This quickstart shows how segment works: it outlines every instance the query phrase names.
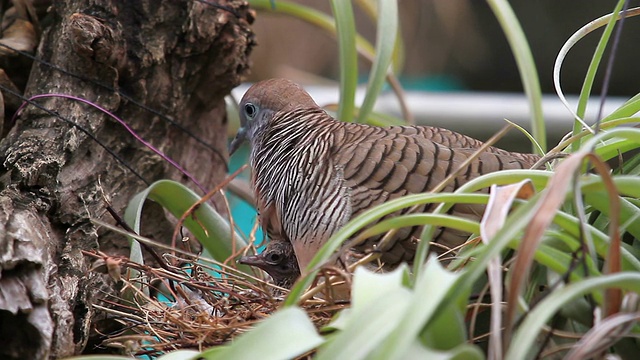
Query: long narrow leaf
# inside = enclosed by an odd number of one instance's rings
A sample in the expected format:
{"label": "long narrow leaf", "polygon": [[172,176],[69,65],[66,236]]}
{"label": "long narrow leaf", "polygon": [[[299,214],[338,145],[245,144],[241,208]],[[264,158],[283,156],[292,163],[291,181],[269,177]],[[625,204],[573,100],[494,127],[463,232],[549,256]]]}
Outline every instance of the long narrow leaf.
{"label": "long narrow leaf", "polygon": [[376,54],[370,75],[365,98],[359,112],[358,122],[365,122],[371,111],[384,84],[389,67],[394,52],[398,29],[398,5],[396,0],[378,0],[378,23],[376,35]]}
{"label": "long narrow leaf", "polygon": [[338,114],[338,118],[344,121],[352,121],[355,107],[355,93],[358,79],[357,52],[355,40],[356,39],[355,22],[351,0],[332,0],[331,5],[335,18],[338,37],[338,41],[340,65],[340,96]]}
{"label": "long narrow leaf", "polygon": [[618,119],[632,116],[636,114],[640,111],[640,94],[637,94],[627,101],[621,106],[613,112],[601,120],[603,123]]}
{"label": "long narrow leaf", "polygon": [[[327,31],[337,37],[336,23],[334,18],[322,12],[306,6],[286,1],[272,1],[276,4],[274,8],[271,5],[272,0],[249,0],[250,5],[261,10],[289,15],[309,23],[322,29]],[[373,58],[375,54],[375,50],[372,44],[360,35],[356,34],[356,43],[358,51],[365,57],[369,59]]]}
{"label": "long narrow leaf", "polygon": [[[593,85],[597,71],[610,37],[613,31],[613,29],[618,19],[617,15],[623,7],[625,0],[619,0],[616,5],[612,13],[607,20],[606,26],[602,34],[588,68],[579,97],[576,113],[577,118],[584,118],[586,111],[587,104]],[[573,134],[577,134],[581,129],[580,122],[576,121],[574,124]],[[573,150],[577,151],[580,142],[573,144]],[[600,26],[593,26],[594,29]],[[589,25],[595,25],[593,22]]]}
{"label": "long narrow leaf", "polygon": [[[590,127],[585,123],[583,119],[586,108],[587,100],[592,88],[594,79],[608,40],[613,28],[616,18],[612,14],[608,14],[592,21],[575,32],[565,43],[560,50],[554,64],[553,75],[554,86],[557,94],[561,101],[574,117],[576,121],[573,132],[574,137],[581,130],[580,125],[584,126],[587,130],[592,131]],[[591,32],[605,25],[607,25],[593,56],[582,87],[577,110],[574,112],[567,100],[562,89],[560,75],[563,62],[570,49],[581,39]],[[639,9],[635,8],[627,11],[627,16],[634,16],[640,14]],[[622,8],[624,0],[617,2],[615,14]],[[572,144],[572,150],[576,152],[580,145],[579,141]]]}
{"label": "long narrow leaf", "polygon": [[[534,59],[523,31],[508,1],[504,0],[487,0],[502,27],[513,52],[518,68],[525,92],[529,100],[530,110],[532,114],[532,132],[540,147],[545,151],[547,146],[546,141],[546,134],[544,118],[542,107],[542,97],[538,74],[535,65]],[[537,150],[534,146],[533,151]]]}
{"label": "long narrow leaf", "polygon": [[632,291],[637,293],[640,292],[640,273],[617,273],[610,275],[605,275],[598,277],[586,279],[581,282],[570,284],[563,288],[559,288],[552,292],[531,311],[515,332],[511,345],[504,359],[532,359],[532,348],[542,328],[561,307],[582,295],[599,290],[611,288],[617,288]]}
{"label": "long narrow leaf", "polygon": [[[244,239],[237,233],[232,230],[228,222],[208,204],[204,203],[195,212],[195,218],[191,216],[187,217],[184,224],[195,236],[215,259],[219,261],[225,261],[231,256],[234,248],[238,249],[247,245]],[[159,180],[132,198],[125,212],[125,220],[136,232],[140,232],[141,216],[144,203],[147,199],[156,201],[172,214],[178,218],[195,203],[200,200],[200,196],[185,186],[177,182],[168,180]],[[246,272],[250,269],[245,266],[241,266]]]}

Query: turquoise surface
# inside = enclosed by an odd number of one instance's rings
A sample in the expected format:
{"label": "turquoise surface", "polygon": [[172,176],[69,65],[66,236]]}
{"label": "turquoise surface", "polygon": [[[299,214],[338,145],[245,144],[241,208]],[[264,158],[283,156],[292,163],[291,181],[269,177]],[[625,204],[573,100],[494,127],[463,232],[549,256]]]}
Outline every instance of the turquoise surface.
{"label": "turquoise surface", "polygon": [[[240,232],[245,235],[247,239],[252,230],[257,218],[257,211],[253,206],[236,196],[227,190],[227,196],[231,209],[231,213],[235,223]],[[238,149],[230,159],[229,168],[230,175],[243,165],[247,163],[250,151],[249,147],[246,143]],[[264,235],[261,228],[259,226],[255,236],[255,245],[263,245]],[[250,170],[246,170],[238,176],[245,179],[248,181],[250,177]]]}

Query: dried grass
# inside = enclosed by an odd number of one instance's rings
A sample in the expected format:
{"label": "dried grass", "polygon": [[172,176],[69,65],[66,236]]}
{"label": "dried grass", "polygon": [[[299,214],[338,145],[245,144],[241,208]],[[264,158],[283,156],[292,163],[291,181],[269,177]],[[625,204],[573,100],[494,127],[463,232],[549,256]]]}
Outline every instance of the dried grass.
{"label": "dried grass", "polygon": [[[131,355],[157,356],[172,350],[183,349],[203,350],[209,347],[225,343],[249,329],[258,322],[267,317],[281,306],[287,291],[258,278],[240,272],[231,267],[204,259],[193,257],[164,254],[163,258],[167,262],[161,267],[137,264],[125,257],[112,256],[99,252],[85,252],[85,255],[96,259],[93,271],[109,274],[117,291],[110,294],[105,292],[94,308],[99,313],[93,329],[102,339],[99,347],[118,348]],[[327,324],[335,312],[349,305],[314,299],[304,301],[301,305],[318,328]],[[106,319],[111,324],[118,323],[117,330],[107,330],[99,327]]]}

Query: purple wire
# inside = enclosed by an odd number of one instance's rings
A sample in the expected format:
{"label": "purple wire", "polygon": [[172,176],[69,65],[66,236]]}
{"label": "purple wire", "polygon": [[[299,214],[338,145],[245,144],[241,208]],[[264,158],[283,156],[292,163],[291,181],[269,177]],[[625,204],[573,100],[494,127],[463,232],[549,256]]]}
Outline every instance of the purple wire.
{"label": "purple wire", "polygon": [[[157,149],[152,145],[141,137],[125,122],[117,116],[100,106],[85,99],[65,94],[39,94],[28,99],[31,101],[42,98],[56,97],[69,99],[81,102],[91,106],[110,116],[113,119],[120,123],[136,139],[169,163],[175,168],[190,179],[199,189],[205,193],[207,193],[207,191],[190,173],[183,169],[180,165]],[[29,102],[23,102],[15,113],[12,119],[13,124],[21,111]]]}

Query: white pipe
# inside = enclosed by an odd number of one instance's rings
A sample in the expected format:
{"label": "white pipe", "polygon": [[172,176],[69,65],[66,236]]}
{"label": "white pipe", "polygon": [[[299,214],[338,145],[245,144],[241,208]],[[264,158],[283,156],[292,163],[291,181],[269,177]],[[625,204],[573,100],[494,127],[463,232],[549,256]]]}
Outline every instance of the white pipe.
{"label": "white pipe", "polygon": [[[477,137],[486,137],[496,132],[506,124],[503,119],[507,119],[530,130],[530,113],[527,99],[523,94],[482,92],[439,92],[407,91],[406,101],[418,124],[442,127]],[[544,95],[542,101],[543,112],[548,136],[557,138],[572,130],[573,124],[572,115],[555,95]],[[338,102],[338,88],[323,86],[305,86],[305,88],[320,106]],[[389,92],[385,92],[378,99],[375,110],[382,113],[400,116],[400,110],[396,96]],[[590,124],[594,122],[598,111],[600,100],[594,97],[588,101],[586,120]],[[622,105],[627,99],[619,97],[611,97],[606,100],[603,115],[607,115]],[[243,85],[233,90],[234,97],[239,100],[249,86]],[[356,103],[361,103],[364,97],[364,89],[358,89]],[[577,96],[569,96],[568,101],[572,104],[577,104]]]}

